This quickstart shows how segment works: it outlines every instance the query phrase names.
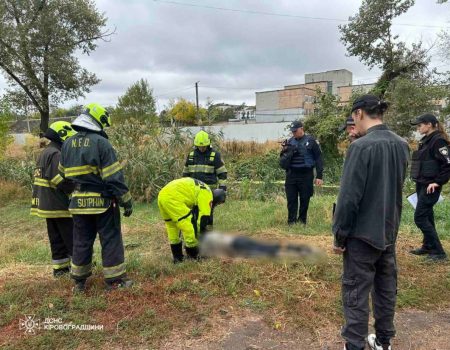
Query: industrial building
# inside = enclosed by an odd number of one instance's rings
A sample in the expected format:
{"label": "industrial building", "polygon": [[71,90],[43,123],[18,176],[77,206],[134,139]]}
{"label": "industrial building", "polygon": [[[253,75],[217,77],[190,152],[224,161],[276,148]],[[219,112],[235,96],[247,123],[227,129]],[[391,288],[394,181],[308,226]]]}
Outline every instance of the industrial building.
{"label": "industrial building", "polygon": [[358,91],[365,93],[372,89],[375,84],[352,85],[353,75],[351,71],[344,69],[330,71],[315,73],[309,73],[305,74],[305,83],[301,84],[284,86],[284,89],[269,91],[256,92],[256,112],[255,116],[256,122],[286,122],[301,119],[314,112],[314,102],[318,88],[323,92],[328,92],[339,96],[341,103],[348,103],[353,92]]}

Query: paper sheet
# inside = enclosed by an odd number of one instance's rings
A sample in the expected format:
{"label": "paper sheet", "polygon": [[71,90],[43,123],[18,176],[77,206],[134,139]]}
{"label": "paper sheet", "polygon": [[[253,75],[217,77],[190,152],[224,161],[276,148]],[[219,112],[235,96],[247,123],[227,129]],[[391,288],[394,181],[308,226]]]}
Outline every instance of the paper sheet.
{"label": "paper sheet", "polygon": [[[413,207],[415,210],[416,208],[418,199],[417,198],[417,193],[410,194],[407,198],[409,202]],[[445,199],[444,198],[441,194],[437,202],[437,203],[441,202]]]}

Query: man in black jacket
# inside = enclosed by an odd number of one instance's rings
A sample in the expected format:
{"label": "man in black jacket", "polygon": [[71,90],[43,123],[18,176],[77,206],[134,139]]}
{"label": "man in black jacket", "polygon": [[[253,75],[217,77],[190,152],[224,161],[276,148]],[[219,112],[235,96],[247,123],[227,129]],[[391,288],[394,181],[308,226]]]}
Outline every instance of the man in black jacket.
{"label": "man in black jacket", "polygon": [[345,323],[341,333],[347,342],[345,349],[350,350],[364,349],[368,330],[369,304],[369,294],[372,290],[373,308],[376,334],[369,335],[368,342],[371,349],[390,350],[390,339],[396,334],[393,322],[396,301],[397,273],[395,253],[395,246],[402,210],[402,190],[409,158],[409,148],[407,142],[391,131],[384,125],[382,119],[388,105],[372,95],[365,95],[355,100],[352,109],[352,114],[357,131],[362,137],[352,143],[347,152],[332,229],[335,239],[334,252],[344,254],[344,265],[342,281],[342,294]]}

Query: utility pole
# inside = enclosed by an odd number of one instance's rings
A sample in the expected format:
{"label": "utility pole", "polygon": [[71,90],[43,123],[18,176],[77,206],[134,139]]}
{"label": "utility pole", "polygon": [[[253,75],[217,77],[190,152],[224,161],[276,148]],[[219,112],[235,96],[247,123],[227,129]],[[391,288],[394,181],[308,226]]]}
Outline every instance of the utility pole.
{"label": "utility pole", "polygon": [[196,99],[196,117],[198,123],[199,120],[199,107],[198,90],[198,85],[199,81],[195,82]]}

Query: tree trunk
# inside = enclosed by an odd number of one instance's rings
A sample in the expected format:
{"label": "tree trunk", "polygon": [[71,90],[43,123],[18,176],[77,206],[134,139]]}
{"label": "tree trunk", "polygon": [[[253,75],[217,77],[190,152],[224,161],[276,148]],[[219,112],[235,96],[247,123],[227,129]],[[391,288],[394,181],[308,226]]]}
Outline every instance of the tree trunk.
{"label": "tree trunk", "polygon": [[45,132],[48,128],[49,124],[49,114],[50,114],[48,109],[46,109],[40,112],[41,118],[40,128],[41,134]]}

